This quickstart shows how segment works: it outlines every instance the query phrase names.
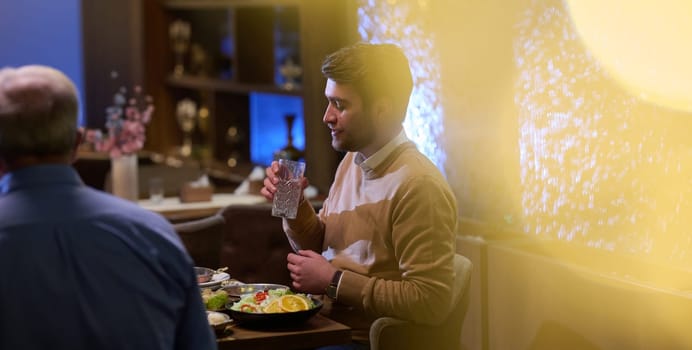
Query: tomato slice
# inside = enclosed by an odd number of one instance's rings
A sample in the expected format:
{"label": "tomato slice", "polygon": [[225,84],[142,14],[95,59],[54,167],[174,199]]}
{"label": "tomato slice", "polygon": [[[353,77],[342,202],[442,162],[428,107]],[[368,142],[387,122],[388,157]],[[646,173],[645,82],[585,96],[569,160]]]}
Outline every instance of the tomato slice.
{"label": "tomato slice", "polygon": [[255,294],[255,303],[258,304],[259,304],[267,298],[268,294],[266,291],[260,291]]}

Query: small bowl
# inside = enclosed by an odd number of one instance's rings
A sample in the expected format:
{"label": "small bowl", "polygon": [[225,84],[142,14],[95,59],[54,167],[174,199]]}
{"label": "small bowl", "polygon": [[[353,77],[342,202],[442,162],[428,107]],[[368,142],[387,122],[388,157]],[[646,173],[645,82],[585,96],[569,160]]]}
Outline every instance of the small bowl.
{"label": "small bowl", "polygon": [[207,319],[210,326],[217,332],[223,332],[228,325],[234,322],[228,314],[220,312],[210,311],[206,311],[207,315]]}
{"label": "small bowl", "polygon": [[214,274],[215,271],[209,268],[201,267],[195,267],[195,271],[197,276],[197,279],[198,283],[204,283],[209,282],[213,278]]}

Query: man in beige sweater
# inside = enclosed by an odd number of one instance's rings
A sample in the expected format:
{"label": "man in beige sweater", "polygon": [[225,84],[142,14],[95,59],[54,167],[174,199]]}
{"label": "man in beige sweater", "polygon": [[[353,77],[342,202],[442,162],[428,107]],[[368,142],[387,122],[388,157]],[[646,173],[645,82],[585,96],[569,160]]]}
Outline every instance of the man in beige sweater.
{"label": "man in beige sweater", "polygon": [[[283,221],[284,230],[296,252],[287,257],[294,289],[309,293],[326,295],[324,311],[329,317],[353,327],[354,341],[367,347],[369,326],[376,317],[389,316],[435,326],[445,320],[452,306],[453,263],[457,209],[455,198],[441,173],[407,138],[402,128],[412,87],[412,81],[408,61],[399,48],[390,44],[375,45],[361,43],[340,50],[327,57],[321,70],[327,79],[325,93],[329,103],[322,120],[331,130],[333,148],[346,153],[338,168],[327,198],[318,215],[308,201],[302,199],[296,219]],[[262,194],[271,200],[276,189],[279,164],[275,162],[267,169]]]}

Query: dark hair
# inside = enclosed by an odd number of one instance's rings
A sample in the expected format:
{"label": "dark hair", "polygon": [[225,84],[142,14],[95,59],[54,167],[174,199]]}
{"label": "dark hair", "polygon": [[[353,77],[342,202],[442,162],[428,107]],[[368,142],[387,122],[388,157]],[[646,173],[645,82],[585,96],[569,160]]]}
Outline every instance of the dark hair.
{"label": "dark hair", "polygon": [[380,44],[358,43],[351,46],[345,47],[327,56],[322,65],[321,69],[324,76],[340,84],[351,84],[360,95],[366,106],[379,97],[390,97],[404,118],[412,88],[412,78],[408,60],[400,48],[393,44]]}

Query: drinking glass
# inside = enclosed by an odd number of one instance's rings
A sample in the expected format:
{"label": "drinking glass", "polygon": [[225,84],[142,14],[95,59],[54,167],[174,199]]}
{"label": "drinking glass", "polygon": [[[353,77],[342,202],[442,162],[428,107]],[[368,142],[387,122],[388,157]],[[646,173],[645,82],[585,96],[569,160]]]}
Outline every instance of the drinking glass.
{"label": "drinking glass", "polygon": [[164,198],[164,192],[163,179],[157,177],[149,179],[149,185],[148,189],[151,202],[156,203],[161,203]]}
{"label": "drinking glass", "polygon": [[295,219],[296,217],[302,191],[301,180],[303,176],[306,164],[302,162],[283,159],[279,159],[279,170],[277,174],[279,181],[277,184],[277,189],[274,195],[272,210],[272,215],[289,219]]}

